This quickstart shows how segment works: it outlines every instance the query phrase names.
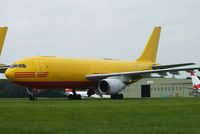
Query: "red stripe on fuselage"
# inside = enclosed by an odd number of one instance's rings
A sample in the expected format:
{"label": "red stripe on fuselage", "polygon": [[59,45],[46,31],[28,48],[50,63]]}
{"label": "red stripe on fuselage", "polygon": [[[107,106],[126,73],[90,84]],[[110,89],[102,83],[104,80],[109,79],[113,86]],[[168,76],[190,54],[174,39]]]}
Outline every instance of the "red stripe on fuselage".
{"label": "red stripe on fuselage", "polygon": [[15,76],[15,78],[35,78],[35,76]]}
{"label": "red stripe on fuselage", "polygon": [[49,75],[37,75],[38,79],[40,77],[47,77]]}
{"label": "red stripe on fuselage", "polygon": [[38,78],[46,78],[47,77],[49,72],[38,72],[37,75]]}
{"label": "red stripe on fuselage", "polygon": [[68,81],[48,81],[50,82],[44,81],[37,82],[31,81],[22,81],[24,82],[18,81],[14,81],[14,83],[25,86],[25,87],[32,88],[39,88],[43,89],[48,88],[82,88],[86,89],[93,88],[97,87],[98,82],[94,82],[90,81],[81,82],[73,81],[74,82]]}
{"label": "red stripe on fuselage", "polygon": [[17,78],[34,78],[35,76],[35,72],[15,72],[15,73],[14,77]]}
{"label": "red stripe on fuselage", "polygon": [[15,72],[15,74],[35,74],[35,72]]}
{"label": "red stripe on fuselage", "polygon": [[[35,72],[15,72],[15,76],[13,77],[18,78],[35,78],[36,74]],[[46,78],[48,76],[49,72],[38,72],[37,75],[38,78]]]}

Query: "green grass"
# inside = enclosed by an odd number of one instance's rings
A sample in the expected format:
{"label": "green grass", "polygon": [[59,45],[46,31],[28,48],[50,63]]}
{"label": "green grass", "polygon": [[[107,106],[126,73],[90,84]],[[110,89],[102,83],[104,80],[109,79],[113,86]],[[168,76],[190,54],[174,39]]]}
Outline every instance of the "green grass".
{"label": "green grass", "polygon": [[199,134],[200,122],[200,98],[184,98],[152,99],[138,99],[116,100],[93,100],[91,99],[78,101],[80,100],[71,101],[63,99],[40,99],[37,101],[30,101],[27,99],[18,100],[14,101],[10,100],[0,99],[0,134],[45,134],[43,133],[54,134],[91,134],[95,133],[98,134],[159,134]]}

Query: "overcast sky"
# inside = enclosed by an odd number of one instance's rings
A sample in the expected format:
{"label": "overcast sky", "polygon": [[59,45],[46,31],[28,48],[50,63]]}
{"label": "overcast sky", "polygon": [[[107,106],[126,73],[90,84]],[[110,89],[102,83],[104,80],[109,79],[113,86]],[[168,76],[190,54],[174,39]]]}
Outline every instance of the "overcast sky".
{"label": "overcast sky", "polygon": [[134,60],[141,54],[152,31],[155,26],[161,26],[162,28],[158,53],[157,58],[157,62],[164,64],[169,64],[187,62],[194,62],[200,65],[200,0],[168,0],[164,1],[158,0],[0,0],[0,26],[8,26],[8,31],[4,46],[0,60],[3,63],[10,64],[17,60],[26,57],[43,55],[48,56],[74,57],[85,58],[110,58],[126,60]]}

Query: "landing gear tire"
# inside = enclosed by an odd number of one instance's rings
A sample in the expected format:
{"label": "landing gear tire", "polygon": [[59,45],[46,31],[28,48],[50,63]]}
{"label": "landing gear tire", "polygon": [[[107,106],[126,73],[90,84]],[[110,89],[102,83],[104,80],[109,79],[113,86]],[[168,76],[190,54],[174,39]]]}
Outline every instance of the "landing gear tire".
{"label": "landing gear tire", "polygon": [[114,99],[119,100],[123,99],[123,94],[113,94],[115,95],[111,95],[111,99]]}
{"label": "landing gear tire", "polygon": [[81,95],[79,93],[77,96],[77,100],[81,100]]}
{"label": "landing gear tire", "polygon": [[70,94],[69,96],[69,100],[81,100],[81,95],[80,94],[76,95],[74,95]]}
{"label": "landing gear tire", "polygon": [[33,100],[34,99],[30,94],[29,96],[29,100]]}
{"label": "landing gear tire", "polygon": [[89,89],[87,92],[88,97],[89,97],[95,94],[95,93],[94,89]]}
{"label": "landing gear tire", "polygon": [[37,91],[37,89],[35,88],[33,89],[27,89],[27,91],[29,95],[29,100],[37,100],[37,95],[36,97]]}
{"label": "landing gear tire", "polygon": [[69,100],[72,100],[73,99],[73,95],[71,93],[69,96]]}
{"label": "landing gear tire", "polygon": [[29,100],[36,100],[36,96],[32,95],[29,95]]}

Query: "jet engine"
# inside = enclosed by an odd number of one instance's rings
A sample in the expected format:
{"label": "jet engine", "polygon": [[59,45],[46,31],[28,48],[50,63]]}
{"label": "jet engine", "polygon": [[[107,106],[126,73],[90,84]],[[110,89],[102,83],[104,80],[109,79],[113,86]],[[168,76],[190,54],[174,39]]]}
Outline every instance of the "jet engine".
{"label": "jet engine", "polygon": [[109,95],[116,94],[123,90],[125,86],[125,84],[121,81],[117,79],[112,78],[112,79],[110,78],[105,79],[101,80],[98,84],[98,87],[99,91],[103,94],[107,94]]}

